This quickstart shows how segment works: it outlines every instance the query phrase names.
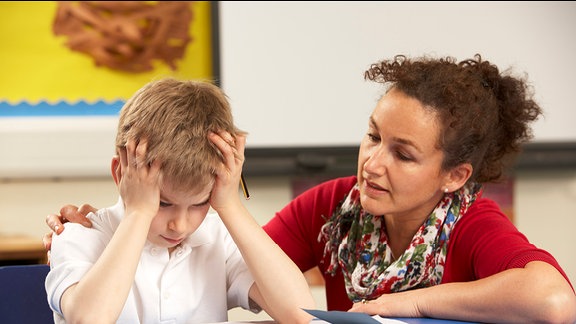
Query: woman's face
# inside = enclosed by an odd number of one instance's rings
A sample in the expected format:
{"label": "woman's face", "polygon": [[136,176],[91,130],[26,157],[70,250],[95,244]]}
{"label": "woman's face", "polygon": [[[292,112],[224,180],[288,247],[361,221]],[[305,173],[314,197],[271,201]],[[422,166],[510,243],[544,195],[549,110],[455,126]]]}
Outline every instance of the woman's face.
{"label": "woman's face", "polygon": [[423,219],[431,212],[443,195],[443,187],[448,175],[440,169],[444,154],[437,146],[440,127],[435,112],[426,108],[417,100],[409,97],[400,91],[393,89],[380,99],[370,118],[368,131],[361,142],[358,163],[358,175],[361,203],[365,210],[375,215],[401,216],[408,219]]}

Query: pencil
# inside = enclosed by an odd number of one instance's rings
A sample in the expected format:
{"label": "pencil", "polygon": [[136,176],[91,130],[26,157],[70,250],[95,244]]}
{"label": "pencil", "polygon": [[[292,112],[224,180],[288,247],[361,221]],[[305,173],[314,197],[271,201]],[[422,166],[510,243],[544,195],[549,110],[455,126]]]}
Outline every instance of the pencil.
{"label": "pencil", "polygon": [[250,196],[243,173],[242,172],[240,181],[241,183],[241,187],[246,200],[249,200],[250,198]]}

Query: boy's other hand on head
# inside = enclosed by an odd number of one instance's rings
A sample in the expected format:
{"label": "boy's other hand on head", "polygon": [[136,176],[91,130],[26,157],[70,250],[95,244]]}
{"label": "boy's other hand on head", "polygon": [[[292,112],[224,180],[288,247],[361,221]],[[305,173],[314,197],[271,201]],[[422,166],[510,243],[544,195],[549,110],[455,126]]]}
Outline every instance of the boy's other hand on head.
{"label": "boy's other hand on head", "polygon": [[133,140],[129,140],[123,149],[119,150],[119,158],[120,168],[116,168],[116,179],[118,188],[123,201],[125,205],[125,214],[129,215],[134,212],[143,216],[147,216],[151,219],[157,215],[160,204],[160,176],[161,164],[159,160],[154,160],[147,163],[148,140],[143,138],[138,141]]}
{"label": "boy's other hand on head", "polygon": [[215,171],[216,178],[210,201],[211,206],[218,211],[228,205],[231,201],[239,202],[239,198],[238,191],[244,158],[244,153],[246,136],[242,135],[233,136],[229,133],[224,131],[217,132],[213,132],[209,134],[209,139],[218,149],[222,153],[223,160],[221,164]]}

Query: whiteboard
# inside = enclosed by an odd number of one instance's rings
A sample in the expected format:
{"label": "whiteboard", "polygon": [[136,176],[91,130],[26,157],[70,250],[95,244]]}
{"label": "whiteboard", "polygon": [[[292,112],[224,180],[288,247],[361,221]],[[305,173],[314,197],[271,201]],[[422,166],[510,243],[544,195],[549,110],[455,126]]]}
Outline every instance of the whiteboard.
{"label": "whiteboard", "polygon": [[356,146],[367,129],[369,115],[382,91],[381,86],[363,79],[363,73],[371,63],[400,54],[415,56],[425,54],[454,56],[459,60],[471,58],[476,52],[502,69],[511,68],[517,76],[527,73],[536,93],[536,99],[543,107],[544,117],[534,124],[535,142],[576,141],[576,109],[573,96],[576,90],[576,2],[434,2],[344,1],[332,2],[220,1],[220,42],[221,84],[230,98],[238,126],[249,132],[246,148]]}

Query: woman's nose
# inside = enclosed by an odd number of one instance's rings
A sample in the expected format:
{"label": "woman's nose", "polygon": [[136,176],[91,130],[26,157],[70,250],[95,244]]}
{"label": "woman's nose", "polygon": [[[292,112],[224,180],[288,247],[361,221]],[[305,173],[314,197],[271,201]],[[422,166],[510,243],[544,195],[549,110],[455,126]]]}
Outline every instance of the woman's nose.
{"label": "woman's nose", "polygon": [[365,171],[369,173],[381,175],[381,174],[385,173],[389,160],[390,156],[383,148],[379,147],[375,148],[369,152],[367,152],[365,160],[363,165]]}

